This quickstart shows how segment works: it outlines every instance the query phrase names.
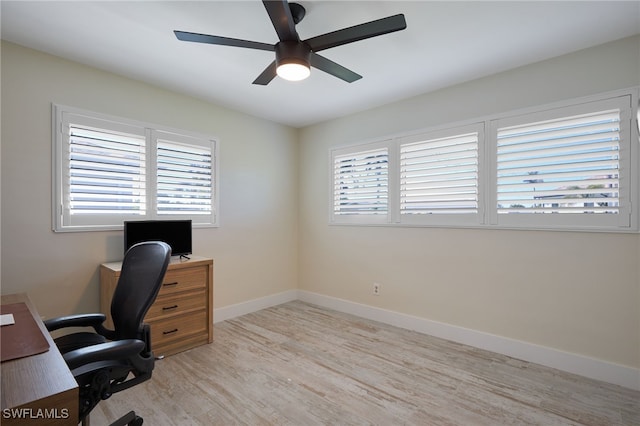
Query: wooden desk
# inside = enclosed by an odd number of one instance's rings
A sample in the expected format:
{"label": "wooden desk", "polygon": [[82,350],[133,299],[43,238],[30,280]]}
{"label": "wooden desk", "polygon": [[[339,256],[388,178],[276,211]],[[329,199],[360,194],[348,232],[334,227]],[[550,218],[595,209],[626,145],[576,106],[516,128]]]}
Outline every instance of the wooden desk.
{"label": "wooden desk", "polygon": [[44,353],[2,362],[0,366],[1,394],[0,398],[1,402],[0,422],[3,426],[16,425],[29,426],[52,425],[78,425],[78,385],[42,321],[37,311],[26,294],[2,295],[1,304],[25,303],[49,344],[49,350]]}

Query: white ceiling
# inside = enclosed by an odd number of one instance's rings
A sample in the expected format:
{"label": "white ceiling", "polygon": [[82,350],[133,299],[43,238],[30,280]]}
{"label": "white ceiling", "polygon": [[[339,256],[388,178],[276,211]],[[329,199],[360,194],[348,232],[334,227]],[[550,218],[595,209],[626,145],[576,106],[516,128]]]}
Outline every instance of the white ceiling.
{"label": "white ceiling", "polygon": [[1,1],[1,36],[5,40],[190,95],[226,107],[295,127],[301,127],[571,52],[640,33],[640,1],[512,1],[445,1],[299,1],[307,10],[306,16],[296,28],[302,40],[346,27],[400,13],[404,13],[407,23],[406,30],[322,51],[322,55],[362,75],[362,79],[350,84],[317,70],[306,80],[294,83],[275,78],[267,87],[250,84],[274,58],[273,52],[177,41],[172,30],[210,34],[275,44],[278,40],[261,1],[42,1]]}

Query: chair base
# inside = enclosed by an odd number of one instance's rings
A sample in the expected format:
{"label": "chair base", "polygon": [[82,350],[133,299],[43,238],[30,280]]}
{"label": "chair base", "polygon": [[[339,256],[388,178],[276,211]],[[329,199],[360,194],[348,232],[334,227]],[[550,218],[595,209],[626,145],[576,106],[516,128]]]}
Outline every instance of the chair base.
{"label": "chair base", "polygon": [[[119,419],[109,425],[110,426],[142,426],[143,422],[142,418],[136,415],[134,411],[131,411]],[[82,422],[82,426],[90,426],[90,417],[88,414]]]}

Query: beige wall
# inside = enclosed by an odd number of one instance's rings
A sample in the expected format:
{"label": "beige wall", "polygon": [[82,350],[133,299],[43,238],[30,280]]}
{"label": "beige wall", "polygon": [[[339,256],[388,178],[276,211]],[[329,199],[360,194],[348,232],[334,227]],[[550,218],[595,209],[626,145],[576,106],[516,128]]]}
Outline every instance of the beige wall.
{"label": "beige wall", "polygon": [[52,171],[51,106],[52,102],[180,129],[208,134],[220,139],[220,228],[193,229],[194,253],[215,258],[215,307],[225,306],[297,288],[297,130],[255,118],[75,63],[3,42],[1,67],[2,135],[2,204],[2,294],[27,291],[43,316],[93,311],[99,308],[98,265],[103,262],[121,260],[123,248],[122,232],[53,233],[51,229],[51,181]]}
{"label": "beige wall", "polygon": [[[52,233],[51,223],[51,102],[213,135],[220,139],[221,227],[194,230],[194,252],[215,258],[215,307],[220,308],[296,288],[629,366],[640,367],[640,236],[636,234],[328,226],[328,154],[331,147],[520,108],[640,84],[640,38],[636,37],[580,52],[314,126],[298,131],[8,43],[2,43],[1,145],[1,293],[28,292],[44,316],[98,310],[98,264],[122,258],[122,232]],[[382,296],[370,295],[373,281],[382,283]]]}
{"label": "beige wall", "polygon": [[[637,234],[520,231],[469,229],[328,226],[329,147],[371,140],[394,134],[602,92],[640,84],[640,37],[634,37],[561,57],[303,129],[300,138],[300,289],[526,342],[630,367],[640,367],[640,238]],[[381,296],[372,296],[372,282],[382,283]]]}

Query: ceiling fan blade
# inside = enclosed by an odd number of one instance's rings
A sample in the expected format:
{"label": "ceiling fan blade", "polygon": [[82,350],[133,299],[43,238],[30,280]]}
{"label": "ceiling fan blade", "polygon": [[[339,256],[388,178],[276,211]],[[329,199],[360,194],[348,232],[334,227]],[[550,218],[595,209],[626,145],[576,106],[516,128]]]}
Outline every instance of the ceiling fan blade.
{"label": "ceiling fan blade", "polygon": [[263,0],[263,3],[272,23],[280,41],[299,41],[299,37],[295,28],[295,24],[289,4],[286,0]]}
{"label": "ceiling fan blade", "polygon": [[311,52],[310,57],[310,64],[314,67],[345,81],[351,83],[363,77],[362,76],[320,55]]}
{"label": "ceiling fan blade", "polygon": [[274,51],[275,49],[274,45],[246,40],[225,37],[179,31],[175,30],[174,33],[179,40],[193,42],[209,44],[230,46],[247,48],[270,51]]}
{"label": "ceiling fan blade", "polygon": [[403,14],[399,14],[376,20],[332,32],[305,40],[304,42],[315,52],[342,45],[369,38],[405,29],[407,25]]}
{"label": "ceiling fan blade", "polygon": [[276,63],[274,60],[253,82],[252,84],[262,85],[266,85],[272,81],[276,76]]}

